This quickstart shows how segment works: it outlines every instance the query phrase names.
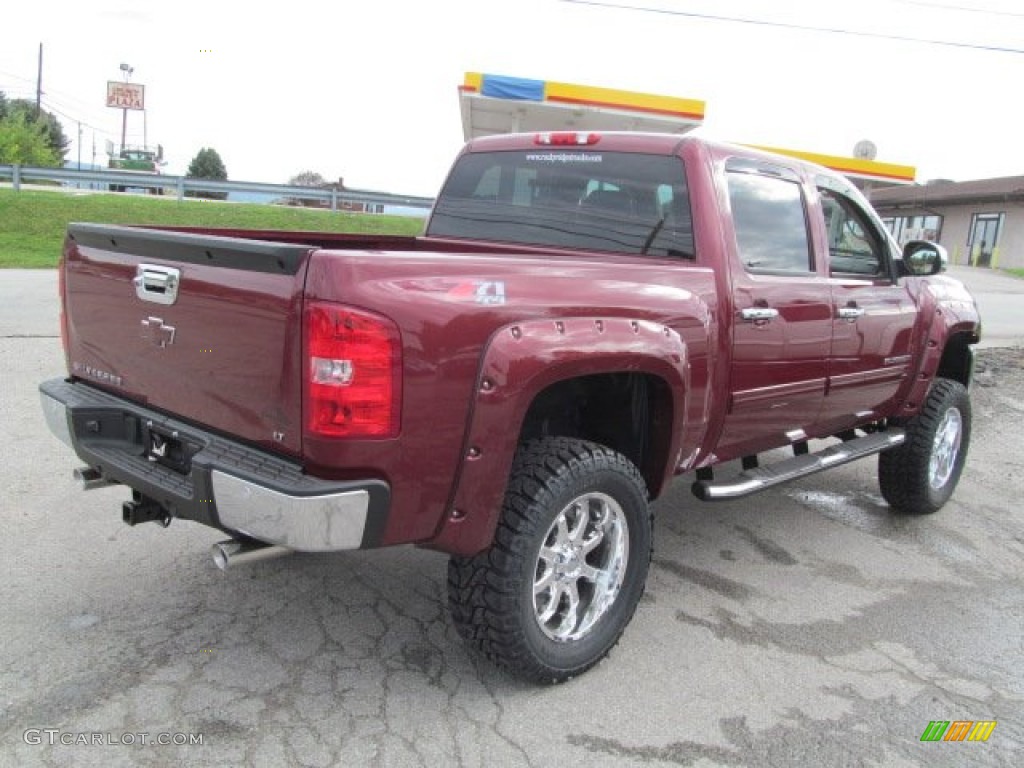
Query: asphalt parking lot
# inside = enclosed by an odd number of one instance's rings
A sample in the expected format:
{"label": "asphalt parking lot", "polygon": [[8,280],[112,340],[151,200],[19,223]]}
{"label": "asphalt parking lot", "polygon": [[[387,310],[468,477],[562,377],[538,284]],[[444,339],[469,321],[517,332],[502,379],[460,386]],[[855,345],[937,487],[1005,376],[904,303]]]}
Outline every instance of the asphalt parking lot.
{"label": "asphalt parking lot", "polygon": [[[691,497],[685,477],[656,506],[656,550],[648,587],[635,619],[610,657],[584,677],[550,689],[516,683],[467,652],[445,614],[445,558],[412,548],[333,555],[299,555],[218,572],[208,550],[223,535],[190,523],[129,528],[119,520],[124,488],[80,492],[70,476],[77,461],[44,427],[36,392],[37,382],[63,373],[52,272],[0,272],[0,415],[7,430],[0,473],[0,766],[507,766],[848,766],[1019,765],[1024,749],[1024,485],[1020,444],[1024,428],[1024,350],[985,349],[974,386],[974,437],[967,469],[955,497],[939,514],[925,518],[892,517],[879,495],[871,458],[743,501],[704,506]],[[930,721],[997,721],[987,742],[921,742]],[[1024,288],[997,281],[985,286],[1011,313]],[[1020,343],[1014,324],[995,311],[999,342]]]}

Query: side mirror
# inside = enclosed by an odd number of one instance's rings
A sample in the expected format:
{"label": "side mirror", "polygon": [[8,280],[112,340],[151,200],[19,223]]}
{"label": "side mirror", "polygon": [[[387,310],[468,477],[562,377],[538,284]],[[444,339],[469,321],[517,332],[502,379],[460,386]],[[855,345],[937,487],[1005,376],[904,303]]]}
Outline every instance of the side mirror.
{"label": "side mirror", "polygon": [[948,255],[946,249],[937,243],[920,240],[913,240],[906,243],[903,249],[903,254],[901,272],[906,275],[915,276],[927,276],[937,274],[945,270],[948,263]]}

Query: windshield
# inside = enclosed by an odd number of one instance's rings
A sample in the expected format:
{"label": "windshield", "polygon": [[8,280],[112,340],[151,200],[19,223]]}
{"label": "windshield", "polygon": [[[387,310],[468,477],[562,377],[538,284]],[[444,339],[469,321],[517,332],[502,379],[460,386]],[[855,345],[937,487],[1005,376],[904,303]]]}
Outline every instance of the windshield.
{"label": "windshield", "polygon": [[694,254],[691,216],[682,160],[672,156],[594,151],[590,148],[563,148],[538,150],[467,153],[458,160],[434,208],[427,235],[451,237],[692,259]]}

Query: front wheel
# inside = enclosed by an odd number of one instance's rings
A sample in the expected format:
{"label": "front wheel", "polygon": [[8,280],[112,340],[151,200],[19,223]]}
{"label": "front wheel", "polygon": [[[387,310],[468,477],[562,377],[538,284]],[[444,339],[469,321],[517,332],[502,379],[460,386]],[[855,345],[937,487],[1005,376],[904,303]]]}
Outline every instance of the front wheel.
{"label": "front wheel", "polygon": [[494,542],[490,549],[473,557],[451,557],[448,574],[449,605],[455,626],[468,643],[492,660],[523,678],[546,683],[562,682],[591,668],[615,645],[632,616],[643,591],[651,555],[652,527],[646,487],[636,467],[621,455],[599,444],[568,438],[547,438],[526,443],[517,453]]}
{"label": "front wheel", "polygon": [[971,407],[968,392],[962,383],[949,379],[940,378],[935,380],[919,413],[902,425],[907,432],[904,445],[879,454],[879,478],[882,495],[895,511],[912,514],[928,514],[936,511],[948,501],[956,487],[966,459],[970,439]]}

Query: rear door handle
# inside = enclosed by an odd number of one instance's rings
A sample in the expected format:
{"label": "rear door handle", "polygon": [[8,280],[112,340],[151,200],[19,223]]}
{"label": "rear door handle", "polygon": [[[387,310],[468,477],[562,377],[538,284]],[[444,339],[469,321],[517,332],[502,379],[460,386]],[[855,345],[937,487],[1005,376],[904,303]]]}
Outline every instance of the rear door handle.
{"label": "rear door handle", "polygon": [[766,322],[778,317],[779,313],[777,309],[766,307],[751,307],[742,309],[740,314],[743,320],[749,322]]}
{"label": "rear door handle", "polygon": [[839,319],[855,320],[865,314],[865,310],[856,306],[847,306],[845,307],[840,307],[837,311],[837,315]]}

